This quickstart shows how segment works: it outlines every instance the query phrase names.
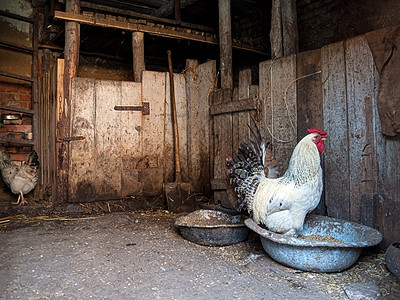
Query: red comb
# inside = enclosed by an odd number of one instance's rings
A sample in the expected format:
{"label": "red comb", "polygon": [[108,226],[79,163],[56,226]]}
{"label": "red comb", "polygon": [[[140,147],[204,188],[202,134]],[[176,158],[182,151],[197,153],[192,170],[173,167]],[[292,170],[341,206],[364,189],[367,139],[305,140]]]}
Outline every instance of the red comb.
{"label": "red comb", "polygon": [[321,135],[322,137],[326,137],[327,135],[327,133],[325,131],[314,128],[310,129],[308,129],[308,133],[310,134],[311,133],[317,133]]}

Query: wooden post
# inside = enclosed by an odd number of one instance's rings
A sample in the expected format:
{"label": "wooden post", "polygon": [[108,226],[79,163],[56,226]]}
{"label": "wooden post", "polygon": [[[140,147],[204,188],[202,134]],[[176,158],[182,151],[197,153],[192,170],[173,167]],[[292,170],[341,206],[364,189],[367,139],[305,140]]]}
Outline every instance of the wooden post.
{"label": "wooden post", "polygon": [[174,8],[175,16],[175,21],[178,23],[182,22],[181,21],[181,0],[175,0]]}
{"label": "wooden post", "polygon": [[232,46],[231,23],[231,0],[218,0],[219,8],[219,32],[220,54],[220,61],[221,83],[221,89],[233,89],[232,60]]}
{"label": "wooden post", "polygon": [[282,21],[283,37],[283,54],[286,56],[298,53],[298,34],[297,19],[296,4],[296,0],[290,0],[286,1],[282,1],[281,4]]}
{"label": "wooden post", "polygon": [[133,67],[134,81],[137,82],[141,82],[142,80],[142,73],[145,69],[144,52],[144,33],[135,31],[133,32],[132,33],[132,40],[133,62]]}
{"label": "wooden post", "polygon": [[[72,78],[77,76],[79,63],[80,31],[80,25],[78,22],[70,21],[65,21],[65,27],[64,67],[63,86],[63,91],[64,95],[58,108],[57,139],[58,139],[57,148],[58,163],[57,168],[57,196],[55,200],[58,202],[66,202],[68,199],[68,181],[69,159],[69,143],[62,140],[70,135],[69,123],[71,102],[71,86]],[[66,12],[78,14],[80,13],[80,0],[67,0],[65,6]]]}
{"label": "wooden post", "polygon": [[271,58],[274,59],[279,58],[283,56],[282,28],[281,7],[281,1],[279,0],[272,0],[271,19],[270,41],[271,43]]}

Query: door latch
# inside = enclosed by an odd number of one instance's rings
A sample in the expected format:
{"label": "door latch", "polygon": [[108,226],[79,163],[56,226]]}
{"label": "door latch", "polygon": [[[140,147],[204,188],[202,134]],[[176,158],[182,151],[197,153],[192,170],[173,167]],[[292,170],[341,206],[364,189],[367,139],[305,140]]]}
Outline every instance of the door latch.
{"label": "door latch", "polygon": [[150,115],[150,107],[149,102],[144,102],[143,101],[142,106],[116,106],[115,105],[114,110],[121,111],[142,111],[142,115]]}

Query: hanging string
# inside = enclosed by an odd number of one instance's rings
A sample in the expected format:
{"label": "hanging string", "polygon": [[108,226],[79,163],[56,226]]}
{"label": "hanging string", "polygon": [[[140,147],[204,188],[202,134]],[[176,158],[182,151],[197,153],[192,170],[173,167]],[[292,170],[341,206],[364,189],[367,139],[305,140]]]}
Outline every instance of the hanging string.
{"label": "hanging string", "polygon": [[[288,143],[296,139],[296,137],[291,138],[293,139],[286,140],[282,140],[278,138],[275,136],[273,130],[274,126],[274,115],[272,91],[272,68],[273,62],[274,60],[271,61],[270,72],[270,80],[271,108],[272,114],[271,112],[271,116],[272,132],[268,126],[266,126],[267,129],[272,138],[277,141],[283,143]],[[311,73],[295,79],[287,86],[284,92],[284,100],[286,109],[290,124],[294,133],[295,133],[296,130],[292,119],[295,119],[291,115],[289,109],[287,99],[287,93],[289,88],[295,83],[299,80],[302,79],[321,73],[321,71],[317,71],[312,73]]]}

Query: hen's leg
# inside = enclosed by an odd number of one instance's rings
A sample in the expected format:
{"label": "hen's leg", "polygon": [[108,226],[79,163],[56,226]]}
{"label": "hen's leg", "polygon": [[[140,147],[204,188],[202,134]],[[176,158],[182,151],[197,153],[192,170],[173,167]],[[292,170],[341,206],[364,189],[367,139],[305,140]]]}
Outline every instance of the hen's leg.
{"label": "hen's leg", "polygon": [[23,205],[27,204],[27,202],[24,198],[24,196],[22,192],[23,191],[20,192],[21,200],[19,204],[20,206]]}
{"label": "hen's leg", "polygon": [[21,193],[20,193],[17,201],[16,202],[12,202],[12,204],[17,205],[21,204],[20,203],[21,195]]}

